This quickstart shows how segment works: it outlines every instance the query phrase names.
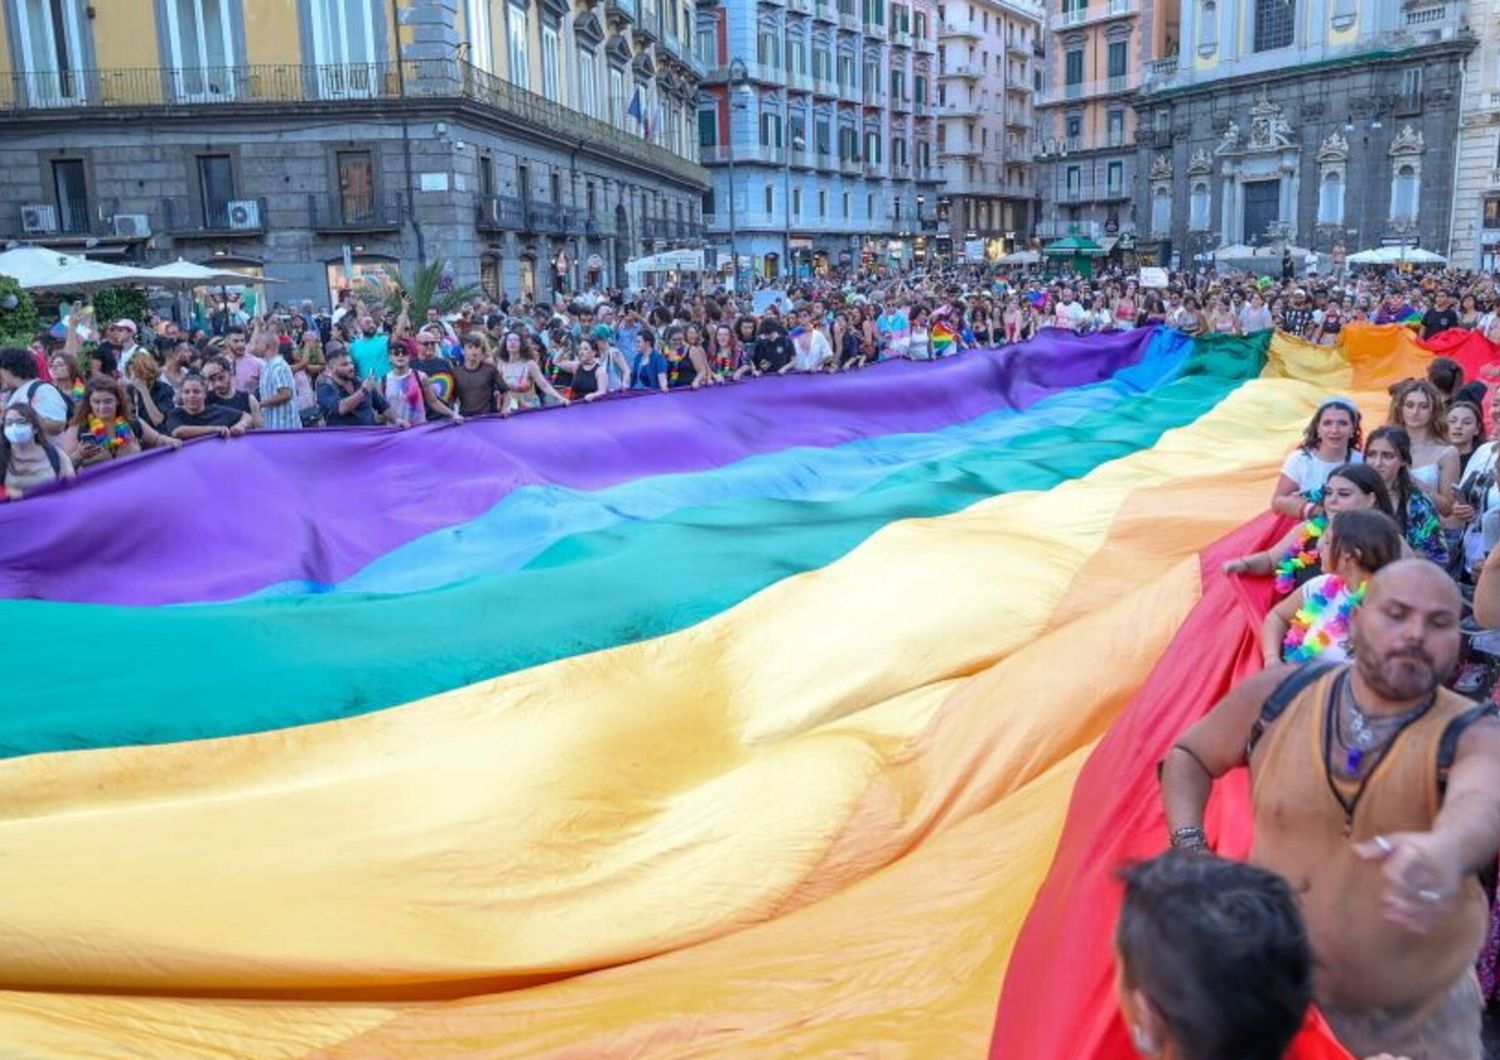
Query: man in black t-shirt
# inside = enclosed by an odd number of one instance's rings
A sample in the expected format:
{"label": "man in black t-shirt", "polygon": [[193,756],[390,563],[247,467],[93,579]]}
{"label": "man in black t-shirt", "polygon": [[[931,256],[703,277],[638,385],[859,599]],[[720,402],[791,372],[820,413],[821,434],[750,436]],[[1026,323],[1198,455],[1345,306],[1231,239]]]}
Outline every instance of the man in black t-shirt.
{"label": "man in black t-shirt", "polygon": [[183,440],[212,435],[227,437],[243,434],[251,425],[249,415],[233,409],[207,403],[208,388],[201,376],[192,375],[185,378],[179,392],[179,404],[168,413],[163,426],[163,432],[176,439]]}
{"label": "man in black t-shirt", "polygon": [[1459,326],[1460,317],[1450,295],[1445,291],[1439,291],[1435,296],[1432,307],[1422,316],[1422,339],[1429,339],[1440,332]]}
{"label": "man in black t-shirt", "polygon": [[1307,301],[1306,292],[1300,288],[1293,290],[1290,302],[1282,311],[1281,328],[1289,334],[1299,337],[1307,338],[1313,323],[1314,311]]}
{"label": "man in black t-shirt", "polygon": [[217,357],[206,360],[202,372],[203,378],[209,387],[208,402],[233,410],[247,416],[253,425],[259,426],[260,414],[259,404],[254,395],[236,389],[234,383],[233,366],[227,358]]}
{"label": "man in black t-shirt", "polygon": [[434,329],[424,328],[414,340],[405,340],[409,346],[416,345],[411,367],[426,378],[434,394],[439,400],[452,407],[454,402],[453,362],[442,354],[441,337]]}
{"label": "man in black t-shirt", "polygon": [[786,365],[790,364],[795,354],[795,349],[786,331],[777,319],[771,318],[763,322],[755,345],[753,356],[753,363],[757,371],[762,374],[772,374],[780,372]]}

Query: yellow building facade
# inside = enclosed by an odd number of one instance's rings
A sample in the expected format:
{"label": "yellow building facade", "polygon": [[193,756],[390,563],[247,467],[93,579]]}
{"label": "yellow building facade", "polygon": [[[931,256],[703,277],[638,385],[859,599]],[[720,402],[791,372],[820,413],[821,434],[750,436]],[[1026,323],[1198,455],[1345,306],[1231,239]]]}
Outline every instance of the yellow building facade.
{"label": "yellow building facade", "polygon": [[0,159],[10,177],[0,184],[0,242],[28,241],[149,260],[179,256],[262,267],[311,301],[328,302],[351,272],[446,257],[457,281],[480,280],[494,293],[548,295],[582,286],[608,286],[622,278],[628,258],[673,247],[700,245],[705,171],[697,165],[695,116],[701,68],[692,55],[696,10],[691,0],[113,0],[7,0],[0,24]]}

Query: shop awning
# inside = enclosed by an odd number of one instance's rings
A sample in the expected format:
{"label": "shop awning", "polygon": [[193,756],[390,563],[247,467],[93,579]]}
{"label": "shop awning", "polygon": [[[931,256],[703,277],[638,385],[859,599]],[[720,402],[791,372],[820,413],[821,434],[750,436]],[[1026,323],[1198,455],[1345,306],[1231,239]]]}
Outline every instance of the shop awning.
{"label": "shop awning", "polygon": [[1062,257],[1077,256],[1092,257],[1103,256],[1106,252],[1100,245],[1088,237],[1080,236],[1072,236],[1055,241],[1043,248],[1043,253],[1048,256]]}

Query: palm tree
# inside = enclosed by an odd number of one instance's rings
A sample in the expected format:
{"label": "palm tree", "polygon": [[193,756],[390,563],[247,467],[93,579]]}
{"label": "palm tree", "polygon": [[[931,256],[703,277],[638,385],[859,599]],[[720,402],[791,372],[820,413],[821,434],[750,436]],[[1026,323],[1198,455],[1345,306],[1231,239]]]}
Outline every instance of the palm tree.
{"label": "palm tree", "polygon": [[388,266],[386,271],[390,279],[386,304],[392,312],[399,312],[401,305],[402,291],[411,299],[410,314],[413,321],[419,323],[423,320],[429,307],[434,307],[441,313],[447,314],[483,294],[478,284],[455,285],[446,270],[447,260],[441,256],[420,267],[408,278],[394,267]]}

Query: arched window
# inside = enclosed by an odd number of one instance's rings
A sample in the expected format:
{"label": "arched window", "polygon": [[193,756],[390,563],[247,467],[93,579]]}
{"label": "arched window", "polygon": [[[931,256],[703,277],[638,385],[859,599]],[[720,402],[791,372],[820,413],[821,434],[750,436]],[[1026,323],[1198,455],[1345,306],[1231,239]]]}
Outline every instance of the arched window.
{"label": "arched window", "polygon": [[1318,224],[1342,224],[1344,214],[1344,182],[1342,173],[1334,168],[1325,173],[1321,181],[1319,203]]}
{"label": "arched window", "polygon": [[1170,190],[1165,186],[1159,186],[1153,191],[1152,208],[1152,234],[1165,234],[1170,231],[1171,209],[1171,201]]}
{"label": "arched window", "polygon": [[1204,0],[1200,6],[1198,14],[1198,51],[1205,56],[1211,55],[1217,50],[1218,23],[1217,4],[1212,0]]}
{"label": "arched window", "polygon": [[1194,231],[1205,231],[1209,228],[1210,192],[1208,184],[1202,180],[1193,185],[1190,198],[1190,228]]}
{"label": "arched window", "polygon": [[1419,177],[1415,166],[1409,163],[1398,166],[1393,183],[1391,218],[1395,220],[1407,220],[1416,218],[1419,189]]}

